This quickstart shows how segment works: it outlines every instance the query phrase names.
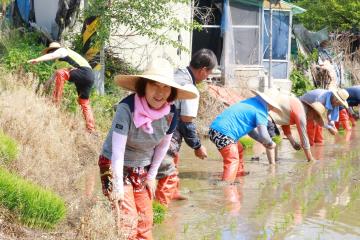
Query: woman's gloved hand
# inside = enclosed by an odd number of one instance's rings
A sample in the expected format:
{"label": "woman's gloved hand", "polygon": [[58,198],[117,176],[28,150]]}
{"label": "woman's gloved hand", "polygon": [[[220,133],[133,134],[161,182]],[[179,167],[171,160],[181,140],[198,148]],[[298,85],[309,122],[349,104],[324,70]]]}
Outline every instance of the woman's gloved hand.
{"label": "woman's gloved hand", "polygon": [[115,212],[116,216],[116,225],[119,226],[121,221],[121,212],[122,206],[124,202],[124,192],[114,191],[113,191],[110,196],[109,199],[111,201],[112,207]]}
{"label": "woman's gloved hand", "polygon": [[301,145],[299,143],[295,142],[292,144],[292,147],[296,150],[301,150]]}
{"label": "woman's gloved hand", "polygon": [[100,156],[98,163],[100,170],[100,177],[102,185],[102,191],[104,195],[110,199],[110,195],[112,191],[113,187],[112,186],[112,175],[110,167],[111,165],[111,161],[108,159],[102,156]]}
{"label": "woman's gloved hand", "polygon": [[111,193],[109,198],[115,205],[118,204],[120,208],[124,200],[124,192],[114,191],[112,192]]}

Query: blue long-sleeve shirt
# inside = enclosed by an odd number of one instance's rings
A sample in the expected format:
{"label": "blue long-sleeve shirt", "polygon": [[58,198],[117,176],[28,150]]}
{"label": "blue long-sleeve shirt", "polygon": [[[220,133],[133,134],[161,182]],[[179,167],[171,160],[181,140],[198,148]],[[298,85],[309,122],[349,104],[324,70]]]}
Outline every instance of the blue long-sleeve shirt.
{"label": "blue long-sleeve shirt", "polygon": [[337,120],[338,122],[339,114],[339,106],[333,106],[331,103],[331,98],[333,94],[332,91],[323,89],[316,89],[305,93],[302,97],[301,95],[300,99],[309,103],[319,102],[323,104],[327,111],[328,115],[328,120],[336,122]]}
{"label": "blue long-sleeve shirt", "polygon": [[360,104],[360,85],[356,85],[358,86],[354,86],[346,88],[345,88],[346,90],[349,94],[349,96],[347,100],[349,106],[354,107],[352,106],[356,106]]}
{"label": "blue long-sleeve shirt", "polygon": [[[352,111],[351,107],[358,106],[360,103],[360,85],[355,85],[357,86],[352,86],[344,89],[349,93],[349,98],[348,96],[347,102],[350,108],[350,111]],[[340,109],[341,110],[345,108],[344,106],[340,106],[339,110]]]}

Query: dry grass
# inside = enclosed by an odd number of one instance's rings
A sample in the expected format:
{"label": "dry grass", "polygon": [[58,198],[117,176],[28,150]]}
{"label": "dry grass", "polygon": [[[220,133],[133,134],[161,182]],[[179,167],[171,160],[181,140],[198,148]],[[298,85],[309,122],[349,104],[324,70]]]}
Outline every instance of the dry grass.
{"label": "dry grass", "polygon": [[99,147],[86,133],[82,126],[82,119],[66,116],[60,112],[45,99],[39,98],[26,88],[19,88],[18,90],[12,91],[4,91],[0,96],[0,105],[1,113],[0,126],[6,133],[16,139],[21,145],[21,152],[19,157],[13,167],[23,176],[32,180],[43,186],[46,186],[65,196],[76,187],[77,180],[84,170],[83,166],[87,166],[96,164],[96,158]]}
{"label": "dry grass", "polygon": [[207,136],[209,130],[209,126],[216,116],[220,114],[226,107],[226,105],[214,97],[207,91],[205,86],[205,88],[204,89],[200,89],[200,101],[198,115],[195,121],[197,128],[199,134],[203,136]]}
{"label": "dry grass", "polygon": [[[197,119],[196,117],[195,121],[198,132],[201,136],[206,137],[208,136],[209,127],[213,120],[221,113],[230,106],[224,103],[223,101],[215,97],[209,93],[208,88],[208,83],[204,83],[196,86],[199,88],[200,94],[200,100]],[[255,95],[248,89],[229,89],[227,90],[232,90],[232,94],[236,93],[238,95],[235,100],[244,99],[249,98]]]}
{"label": "dry grass", "polygon": [[350,74],[352,78],[353,84],[356,85],[360,84],[360,49],[356,49],[353,53],[350,45],[358,38],[354,34],[346,32],[342,32],[341,34],[337,33],[336,34],[335,33],[336,37],[335,39],[331,41],[332,50],[338,55],[342,56],[343,63],[345,68]]}
{"label": "dry grass", "polygon": [[99,178],[97,168],[97,159],[103,140],[86,132],[82,116],[66,114],[56,107],[46,98],[35,95],[36,84],[32,76],[21,74],[14,76],[5,73],[0,68],[0,109],[0,128],[8,135],[15,139],[19,144],[20,153],[17,160],[12,163],[7,168],[36,183],[57,193],[64,198],[67,204],[68,212],[67,221],[62,223],[55,231],[46,233],[25,228],[18,224],[16,219],[9,218],[10,214],[3,214],[4,210],[0,210],[0,220],[7,223],[4,230],[4,224],[0,224],[0,239],[118,239],[109,226],[113,226],[113,217],[107,203],[100,204],[103,199],[99,190]]}
{"label": "dry grass", "polygon": [[122,233],[117,234],[117,231],[115,217],[111,210],[107,201],[98,201],[92,205],[80,219],[80,226],[78,230],[76,238],[79,239],[102,239],[106,240],[119,239],[126,239]]}

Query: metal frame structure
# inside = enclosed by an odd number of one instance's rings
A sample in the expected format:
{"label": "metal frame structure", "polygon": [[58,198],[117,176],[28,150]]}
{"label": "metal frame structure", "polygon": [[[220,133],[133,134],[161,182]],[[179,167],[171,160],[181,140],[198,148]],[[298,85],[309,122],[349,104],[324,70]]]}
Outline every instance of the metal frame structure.
{"label": "metal frame structure", "polygon": [[[272,64],[277,63],[287,63],[287,65],[286,78],[280,78],[283,79],[289,79],[290,71],[291,65],[290,67],[291,61],[290,57],[291,51],[291,33],[292,19],[293,15],[291,10],[283,9],[272,9],[272,11],[276,11],[287,12],[289,13],[289,24],[288,43],[287,56],[285,60],[277,59],[272,59]],[[264,7],[263,12],[264,26],[265,24],[265,16],[264,18],[265,11],[270,11],[270,9],[265,9]],[[269,59],[264,59],[266,58],[262,57],[263,62],[269,62]],[[264,42],[264,37],[265,35],[263,32],[262,36]],[[275,78],[273,79],[277,79],[279,78]],[[270,63],[269,64],[270,66]]]}

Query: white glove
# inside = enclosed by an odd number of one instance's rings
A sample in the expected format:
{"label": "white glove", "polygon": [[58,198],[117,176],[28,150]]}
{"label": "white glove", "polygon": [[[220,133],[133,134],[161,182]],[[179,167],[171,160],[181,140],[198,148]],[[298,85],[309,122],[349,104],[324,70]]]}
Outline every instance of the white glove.
{"label": "white glove", "polygon": [[111,201],[118,202],[123,202],[124,200],[124,192],[121,192],[114,190],[111,192],[110,199]]}

